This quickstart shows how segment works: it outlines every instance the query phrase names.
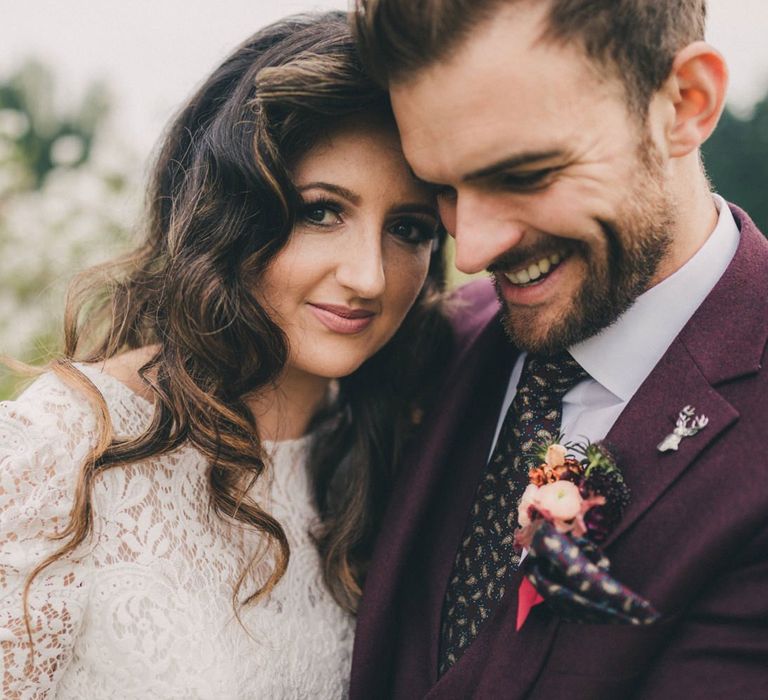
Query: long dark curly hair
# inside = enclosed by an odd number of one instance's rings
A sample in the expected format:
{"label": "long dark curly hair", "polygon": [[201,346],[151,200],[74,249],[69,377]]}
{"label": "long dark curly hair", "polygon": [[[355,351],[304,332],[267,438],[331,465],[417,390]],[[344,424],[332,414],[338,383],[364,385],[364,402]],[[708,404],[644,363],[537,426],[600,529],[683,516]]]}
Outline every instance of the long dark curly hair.
{"label": "long dark curly hair", "polygon": [[[290,179],[290,166],[341,118],[355,114],[392,117],[387,96],[362,70],[343,12],[295,16],[268,26],[248,39],[208,78],[173,121],[160,148],[150,182],[142,243],[131,254],[81,274],[74,282],[66,306],[64,355],[52,368],[66,382],[84,392],[96,408],[100,426],[98,439],[79,475],[71,519],[56,536],[63,545],[31,573],[25,592],[25,607],[31,581],[51,563],[81,545],[92,531],[92,487],[99,472],[165,454],[190,443],[208,460],[211,505],[216,513],[261,531],[275,558],[271,576],[255,590],[238,594],[260,554],[255,551],[232,592],[235,609],[268,593],[286,571],[290,548],[280,523],[247,495],[269,464],[246,400],[272,385],[281,373],[288,355],[287,338],[254,296],[261,274],[289,239],[301,201]],[[374,534],[403,445],[427,397],[449,334],[439,307],[444,263],[439,248],[432,256],[426,284],[394,339],[350,376],[340,380],[337,400],[315,421],[322,424],[309,461],[321,523],[315,535],[327,584],[338,603],[352,612],[356,607]],[[127,441],[114,438],[104,398],[74,362],[98,363],[129,350],[150,346],[157,349],[138,373],[154,398],[154,416],[145,432]]]}

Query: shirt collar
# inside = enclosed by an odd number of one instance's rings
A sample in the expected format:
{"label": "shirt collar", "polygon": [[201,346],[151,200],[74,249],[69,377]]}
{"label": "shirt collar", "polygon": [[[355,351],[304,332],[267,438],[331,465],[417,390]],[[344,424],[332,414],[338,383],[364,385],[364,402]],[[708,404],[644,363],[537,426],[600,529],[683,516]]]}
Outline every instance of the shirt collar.
{"label": "shirt collar", "polygon": [[713,195],[720,214],[715,229],[704,244],[687,263],[670,276],[638,297],[633,304],[615,323],[594,336],[571,347],[570,352],[592,378],[622,401],[628,401],[634,394],[723,274],[734,255],[739,242],[739,230],[727,203],[718,195]]}

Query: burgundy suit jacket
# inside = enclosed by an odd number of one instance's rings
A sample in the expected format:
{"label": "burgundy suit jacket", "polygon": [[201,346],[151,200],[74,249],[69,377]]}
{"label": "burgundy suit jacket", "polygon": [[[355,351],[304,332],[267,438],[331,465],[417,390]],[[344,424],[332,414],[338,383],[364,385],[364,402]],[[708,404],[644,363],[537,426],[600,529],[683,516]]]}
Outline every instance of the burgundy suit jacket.
{"label": "burgundy suit jacket", "polygon": [[[615,577],[655,604],[663,616],[659,624],[648,627],[563,622],[543,605],[536,606],[520,632],[515,631],[519,573],[472,645],[441,679],[437,673],[441,611],[448,578],[477,484],[487,458],[511,368],[517,355],[502,333],[494,292],[486,281],[471,284],[459,293],[464,305],[455,315],[457,349],[440,398],[399,479],[377,544],[359,612],[351,685],[351,698],[525,698],[567,700],[634,697],[697,700],[732,698],[768,698],[768,371],[763,369],[768,338],[768,243],[745,213],[733,208],[741,233],[739,248],[727,271],[626,407],[607,436],[633,494],[625,516],[606,544]],[[678,452],[659,453],[655,447],[673,429],[678,412],[688,403],[709,417],[709,425],[696,436],[683,440]]]}

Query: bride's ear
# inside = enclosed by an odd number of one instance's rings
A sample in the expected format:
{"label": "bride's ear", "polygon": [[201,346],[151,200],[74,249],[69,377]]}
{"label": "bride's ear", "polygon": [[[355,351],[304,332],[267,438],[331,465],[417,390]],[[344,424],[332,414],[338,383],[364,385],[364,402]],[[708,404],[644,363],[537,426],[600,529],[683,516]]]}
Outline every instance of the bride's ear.
{"label": "bride's ear", "polygon": [[706,42],[700,41],[688,45],[676,55],[669,77],[659,92],[670,102],[672,119],[668,122],[665,133],[669,156],[682,157],[697,149],[713,132],[723,111],[728,83],[728,70],[723,56]]}

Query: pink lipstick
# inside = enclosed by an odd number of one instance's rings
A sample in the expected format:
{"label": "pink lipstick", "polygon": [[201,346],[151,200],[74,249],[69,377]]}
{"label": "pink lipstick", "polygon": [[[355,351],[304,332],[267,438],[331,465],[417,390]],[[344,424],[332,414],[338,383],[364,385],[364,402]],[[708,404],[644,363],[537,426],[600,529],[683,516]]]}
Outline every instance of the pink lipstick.
{"label": "pink lipstick", "polygon": [[376,314],[372,311],[361,309],[353,309],[349,307],[329,304],[321,304],[307,303],[314,314],[324,326],[335,333],[346,334],[355,334],[363,331],[371,324]]}

